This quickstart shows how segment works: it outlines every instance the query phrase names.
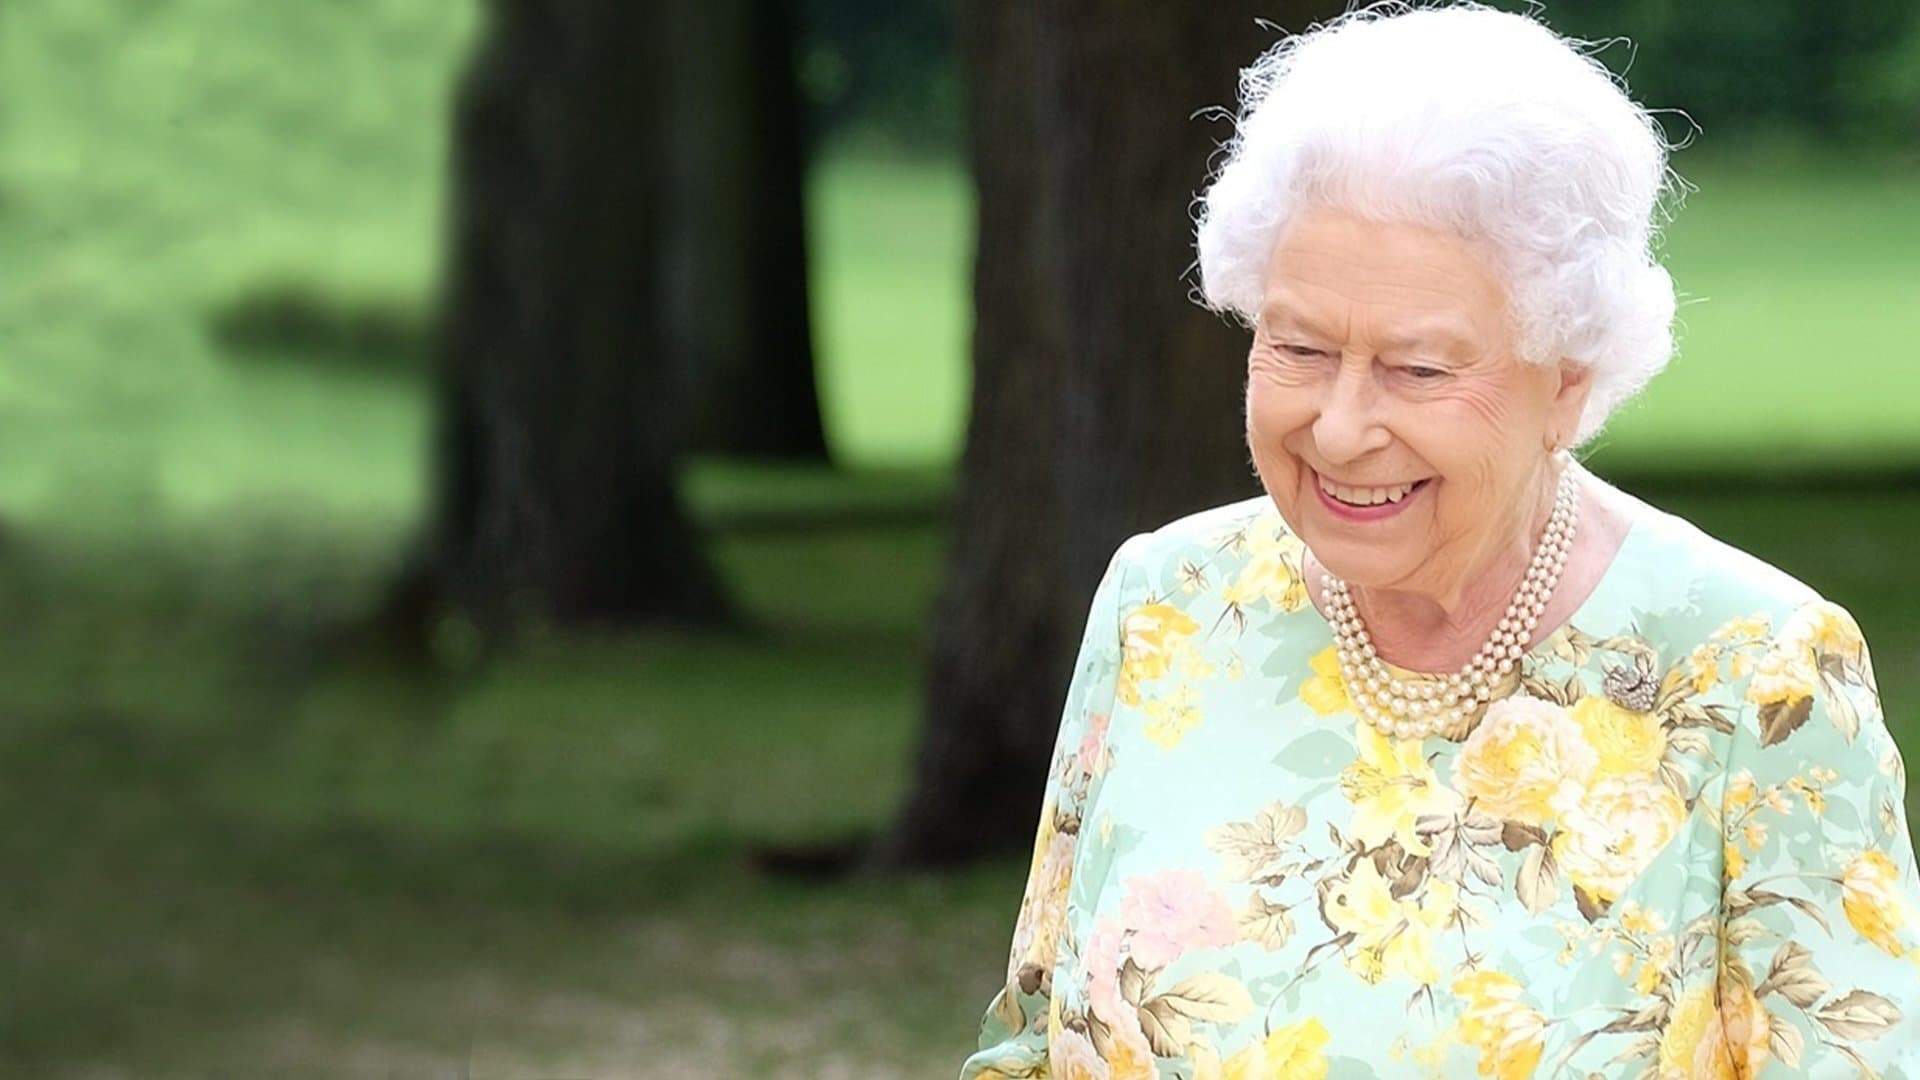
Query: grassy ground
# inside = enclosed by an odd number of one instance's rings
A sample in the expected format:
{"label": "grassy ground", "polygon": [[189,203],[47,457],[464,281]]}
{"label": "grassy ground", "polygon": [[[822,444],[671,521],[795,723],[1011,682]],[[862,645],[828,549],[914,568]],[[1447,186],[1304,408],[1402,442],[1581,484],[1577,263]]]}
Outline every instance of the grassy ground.
{"label": "grassy ground", "polygon": [[[554,637],[487,668],[430,679],[393,670],[335,640],[391,570],[418,503],[424,406],[408,351],[431,278],[443,107],[472,13],[458,4],[261,5],[250,0],[19,0],[0,14],[0,647],[0,1021],[0,1072],[36,1075],[942,1076],[963,1056],[1002,963],[1022,867],[1017,859],[948,877],[825,885],[770,879],[751,868],[755,844],[833,839],[883,822],[905,784],[924,626],[946,540],[937,519],[890,512],[938,500],[963,418],[967,191],[950,165],[834,159],[814,184],[825,400],[844,475],[703,463],[691,471],[692,498],[757,629],[741,635]],[[1673,234],[1675,273],[1707,302],[1687,307],[1687,353],[1605,446],[1601,465],[1703,469],[1788,460],[1834,468],[1877,455],[1915,461],[1913,244],[1912,181],[1886,166],[1783,162],[1690,169],[1703,188]],[[1920,739],[1920,574],[1909,555],[1920,512],[1911,493],[1767,494],[1710,484],[1647,495],[1818,584],[1862,619],[1899,730]],[[310,319],[298,341],[266,317],[287,309]]]}
{"label": "grassy ground", "polygon": [[[719,553],[761,627],[755,634],[692,639],[668,635],[546,641],[487,671],[426,681],[331,651],[325,612],[350,609],[371,594],[386,541],[299,519],[234,533],[217,545],[192,535],[109,549],[67,537],[23,540],[10,547],[0,585],[8,615],[0,658],[0,859],[16,869],[0,899],[0,1071],[46,1075],[385,1074],[733,1076],[784,1066],[810,1076],[922,1076],[958,1061],[1004,948],[1013,865],[942,878],[819,886],[761,878],[746,861],[751,844],[832,839],[884,820],[899,793],[909,744],[920,624],[943,546],[932,525],[781,535],[759,529],[721,539]],[[884,564],[886,588],[842,594],[831,587]],[[271,538],[303,537],[297,552]]]}

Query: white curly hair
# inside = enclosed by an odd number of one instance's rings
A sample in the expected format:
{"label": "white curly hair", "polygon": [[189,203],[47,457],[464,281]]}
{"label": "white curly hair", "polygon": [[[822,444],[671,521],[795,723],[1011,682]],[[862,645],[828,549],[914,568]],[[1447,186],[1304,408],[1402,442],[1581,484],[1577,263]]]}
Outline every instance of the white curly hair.
{"label": "white curly hair", "polygon": [[1240,111],[1222,163],[1197,201],[1197,249],[1202,303],[1254,326],[1272,250],[1297,208],[1320,204],[1376,220],[1416,223],[1491,243],[1507,286],[1510,324],[1520,359],[1541,364],[1564,358],[1591,366],[1594,384],[1573,441],[1584,444],[1669,361],[1674,345],[1675,289],[1656,257],[1661,227],[1690,186],[1666,164],[1671,146],[1652,112],[1634,103],[1619,79],[1592,55],[1607,46],[1563,37],[1532,17],[1469,2],[1417,5],[1385,0],[1285,37],[1240,73]]}

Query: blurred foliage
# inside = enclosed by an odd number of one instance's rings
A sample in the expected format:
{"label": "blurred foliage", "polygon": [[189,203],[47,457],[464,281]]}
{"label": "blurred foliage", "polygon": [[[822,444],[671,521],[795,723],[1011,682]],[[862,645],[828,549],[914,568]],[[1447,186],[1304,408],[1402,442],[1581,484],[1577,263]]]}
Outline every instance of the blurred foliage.
{"label": "blurred foliage", "polygon": [[[1637,99],[1650,107],[1685,110],[1710,138],[1772,136],[1788,130],[1802,136],[1920,144],[1920,7],[1909,0],[1844,0],[1817,4],[1799,0],[1744,0],[1703,3],[1686,0],[1491,0],[1496,7],[1536,13],[1559,32],[1594,41],[1625,37],[1598,55],[1611,70],[1625,74]],[[866,0],[804,0],[800,71],[820,132],[830,137],[920,149],[957,149],[963,122],[959,102],[965,86],[955,50],[955,0],[907,0],[885,5]],[[1274,38],[1250,25],[1247,38],[1247,61]],[[1670,115],[1662,119],[1675,140],[1686,136],[1686,120]]]}
{"label": "blurred foliage", "polygon": [[[0,519],[19,527],[45,520],[151,524],[281,500],[358,515],[407,516],[420,497],[418,454],[426,424],[425,400],[340,350],[367,344],[365,311],[396,327],[420,323],[434,274],[443,157],[453,76],[478,22],[472,5],[395,0],[263,5],[251,0],[25,0],[0,5],[0,383]],[[262,313],[277,308],[274,351],[288,357],[296,322],[315,334],[298,348],[317,363],[265,363]],[[373,335],[392,346],[406,333]]]}
{"label": "blurred foliage", "polygon": [[916,152],[956,152],[962,128],[962,75],[956,51],[956,0],[800,0],[802,28],[797,65],[805,100],[811,105],[816,135],[832,141],[876,144]]}
{"label": "blurred foliage", "polygon": [[[1741,0],[1737,3],[1700,3],[1687,0],[1590,0],[1580,3],[1550,3],[1538,10],[1558,32],[1596,41],[1624,36],[1632,45],[1616,44],[1598,55],[1615,73],[1624,73],[1636,99],[1651,108],[1682,108],[1709,139],[1788,128],[1810,136],[1857,140],[1920,142],[1920,95],[1914,81],[1920,69],[1920,7],[1908,0],[1840,0],[1814,4],[1801,0]],[[1677,139],[1685,134],[1685,121],[1667,116],[1668,134]],[[1498,6],[1525,11],[1528,5],[1507,0]]]}

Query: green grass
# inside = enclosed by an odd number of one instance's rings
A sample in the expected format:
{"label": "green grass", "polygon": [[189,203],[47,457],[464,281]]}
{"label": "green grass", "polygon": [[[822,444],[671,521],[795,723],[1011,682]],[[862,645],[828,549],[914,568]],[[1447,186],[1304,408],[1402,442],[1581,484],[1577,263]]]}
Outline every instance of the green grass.
{"label": "green grass", "polygon": [[[755,872],[756,845],[831,841],[887,821],[907,783],[926,627],[949,537],[923,509],[943,497],[965,416],[968,190],[954,165],[837,156],[817,169],[812,187],[823,393],[836,456],[856,472],[696,463],[688,492],[753,626],[743,634],[551,636],[483,669],[424,677],[340,638],[394,570],[420,505],[426,402],[406,363],[367,364],[340,341],[404,348],[431,292],[448,89],[476,20],[470,6],[390,0],[272,6],[252,0],[17,0],[0,8],[0,687],[0,1054],[7,1075],[139,1075],[947,1075],[966,1051],[1004,959],[1023,859],[944,877],[810,884]],[[1786,160],[1681,167],[1702,186],[1672,236],[1676,272],[1688,292],[1686,353],[1607,440],[1602,466],[1710,468],[1756,461],[1848,465],[1877,454],[1914,458],[1914,231],[1910,173]],[[1731,489],[1651,498],[1819,585],[1860,617],[1902,738],[1920,737],[1920,575],[1909,554],[1920,515],[1910,494],[1770,495]],[[288,324],[329,341],[314,349],[284,338]]]}
{"label": "green grass", "polygon": [[353,4],[260,5],[243,0],[188,0],[162,5],[128,0],[22,0],[0,13],[0,327],[0,516],[72,518],[75,492],[88,493],[106,514],[130,503],[149,513],[204,517],[262,499],[287,499],[349,511],[400,512],[416,502],[423,410],[415,387],[238,365],[212,344],[212,316],[257,289],[293,280],[325,294],[420,306],[432,276],[446,113],[455,65],[477,22],[469,5],[376,0]]}
{"label": "green grass", "polygon": [[821,393],[836,457],[850,466],[945,465],[955,460],[962,441],[971,383],[968,356],[972,214],[971,191],[961,170],[949,165],[895,161],[835,160],[818,167],[810,185]]}
{"label": "green grass", "polygon": [[1920,461],[1920,370],[1913,344],[1920,330],[1920,168],[1835,154],[1811,161],[1705,161],[1695,168],[1683,154],[1677,166],[1700,186],[1672,225],[1667,259],[1681,296],[1679,354],[1643,395],[1619,414],[1601,442],[1603,462],[1635,470],[1726,465],[1753,470],[1773,463],[1804,470]]}
{"label": "green grass", "polygon": [[[302,516],[249,521],[215,544],[191,533],[110,549],[81,538],[40,536],[10,548],[0,578],[7,619],[0,676],[0,858],[20,872],[0,895],[0,1072],[130,1068],[140,1075],[270,1072],[448,1072],[471,1062],[477,1075],[751,1075],[773,1063],[852,1075],[917,1075],[928,1060],[958,1061],[1004,948],[1014,864],[948,877],[815,886],[760,877],[745,862],[750,844],[830,841],[887,819],[906,781],[922,620],[945,545],[930,524],[723,537],[717,552],[761,629],[753,635],[646,635],[545,640],[486,670],[432,680],[334,651],[327,631],[375,592],[389,537],[343,533]],[[875,590],[833,587],[886,566]]]}

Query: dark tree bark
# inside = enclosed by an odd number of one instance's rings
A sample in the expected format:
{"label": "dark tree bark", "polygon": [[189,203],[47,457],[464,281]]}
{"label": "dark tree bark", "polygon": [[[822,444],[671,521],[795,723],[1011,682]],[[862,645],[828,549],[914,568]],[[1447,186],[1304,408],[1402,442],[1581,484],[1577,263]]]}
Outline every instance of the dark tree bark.
{"label": "dark tree bark", "polygon": [[674,184],[669,161],[669,45],[647,5],[618,0],[496,0],[488,33],[463,84],[455,121],[450,256],[441,305],[437,502],[429,563],[439,597],[487,620],[530,614],[562,621],[719,620],[727,614],[718,584],[679,505],[672,471],[689,387],[674,326],[663,315],[672,299],[669,232]]}
{"label": "dark tree bark", "polygon": [[797,19],[794,0],[676,0],[659,6],[662,30],[672,36],[678,60],[673,77],[674,261],[686,270],[683,289],[668,312],[682,323],[681,334],[695,378],[688,428],[689,450],[741,456],[825,461],[828,453],[816,386],[809,299],[804,193],[803,120],[794,61]]}
{"label": "dark tree bark", "polygon": [[1334,3],[1166,3],[1075,0],[978,0],[967,7],[963,35],[970,80],[971,160],[978,191],[973,398],[949,576],[934,633],[915,788],[875,861],[890,864],[943,863],[1029,843],[1071,664],[1098,575],[1125,536],[1206,506],[1259,493],[1244,444],[1244,334],[1189,301],[1192,230],[1190,208],[1225,128],[1191,118],[1197,108],[1235,102],[1237,70],[1275,39],[1255,17],[1277,18],[1291,30],[1341,11]]}

